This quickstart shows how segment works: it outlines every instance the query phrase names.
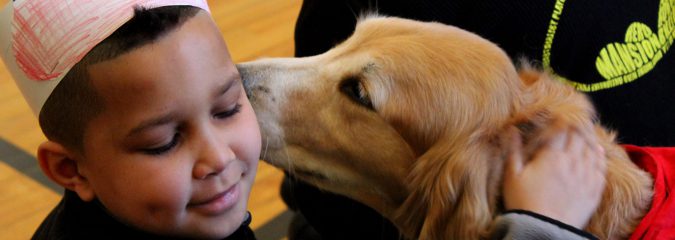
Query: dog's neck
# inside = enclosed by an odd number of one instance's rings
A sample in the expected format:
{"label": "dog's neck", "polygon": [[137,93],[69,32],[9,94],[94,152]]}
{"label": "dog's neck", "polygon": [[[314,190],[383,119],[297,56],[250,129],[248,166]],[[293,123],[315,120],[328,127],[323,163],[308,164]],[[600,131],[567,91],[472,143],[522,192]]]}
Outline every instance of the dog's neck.
{"label": "dog's neck", "polygon": [[[427,178],[420,176],[409,181],[412,187],[407,199],[393,211],[387,211],[386,217],[393,222],[407,239],[439,239],[466,234],[479,238],[487,233],[492,223],[492,219],[501,211],[499,201],[503,164],[507,155],[505,143],[509,139],[503,139],[487,138],[482,142],[466,143],[471,145],[459,146],[457,152],[445,155],[447,162],[430,166],[423,171],[429,176],[449,176],[447,172],[440,170],[451,166],[442,166],[456,158],[470,158],[472,165],[463,170],[472,174],[463,177],[455,175],[449,180]],[[609,168],[606,177],[607,181],[601,204],[587,226],[586,230],[603,239],[625,238],[632,232],[647,211],[651,202],[652,188],[652,180],[647,173],[633,164],[621,146],[615,143],[614,136],[598,125],[591,124],[591,128],[595,130],[600,145],[606,149]],[[551,126],[550,112],[536,113],[543,120],[539,122],[525,121],[513,121],[511,126],[519,129],[523,137],[524,147],[523,152],[527,155],[532,155],[542,141],[540,133]],[[462,212],[471,201],[462,201],[468,197],[472,199],[484,198],[483,203],[469,207],[471,211]],[[490,166],[488,172],[480,172],[478,168],[471,168],[482,164]],[[492,188],[471,189],[480,187],[475,184],[481,181]],[[454,186],[446,186],[444,182],[460,182]],[[451,193],[443,188],[453,189],[458,192]],[[421,186],[435,185],[426,189]],[[418,169],[426,166],[418,165]],[[487,192],[484,196],[480,191]],[[427,180],[427,184],[421,183]]]}
{"label": "dog's neck", "polygon": [[620,239],[627,238],[634,229],[643,215],[647,212],[650,205],[653,191],[651,187],[652,180],[648,173],[636,166],[630,159],[623,148],[616,143],[614,134],[608,131],[599,124],[594,122],[594,111],[590,101],[584,95],[543,73],[532,74],[525,71],[527,88],[523,94],[521,109],[517,110],[512,124],[520,129],[524,140],[524,152],[526,156],[532,154],[546,138],[542,138],[542,133],[561,124],[575,128],[587,134],[595,134],[596,144],[600,145],[605,149],[608,167],[606,175],[606,185],[600,205],[585,229],[602,239]]}
{"label": "dog's neck", "polygon": [[[499,180],[501,176],[501,164],[494,164],[493,161],[500,159],[502,154],[498,148],[491,147],[485,144],[493,144],[492,139],[483,139],[479,137],[472,141],[468,141],[438,144],[418,159],[407,181],[412,187],[407,199],[394,211],[394,216],[388,216],[406,239],[456,239],[483,235],[491,221],[497,206],[497,194],[491,197],[488,193],[498,193]],[[493,185],[484,181],[496,181]]]}
{"label": "dog's neck", "polygon": [[[598,142],[606,151],[606,157],[609,165],[606,175],[606,183],[601,203],[585,229],[601,239],[623,239],[628,238],[649,208],[653,192],[652,185],[653,181],[647,172],[641,169],[634,164],[621,146],[615,142],[615,136],[599,125],[593,125],[593,131],[597,137]],[[523,151],[526,156],[533,156],[541,146],[542,142],[541,135],[542,129],[550,128],[549,124],[525,122],[517,126],[523,137]]]}
{"label": "dog's neck", "polygon": [[[385,216],[397,226],[402,235],[408,239],[478,239],[484,236],[490,228],[494,217],[500,212],[498,201],[500,194],[502,171],[509,139],[505,139],[503,133],[498,131],[487,132],[466,136],[459,140],[447,141],[450,137],[437,139],[434,146],[420,157],[411,169],[411,176],[404,180],[411,190],[404,202],[393,210],[387,210]],[[532,155],[541,145],[550,129],[564,125],[580,129],[586,133],[596,135],[598,143],[605,149],[608,163],[606,178],[606,187],[599,207],[585,229],[602,239],[615,239],[626,238],[635,228],[650,206],[652,193],[650,176],[631,162],[624,150],[614,140],[614,136],[599,125],[593,122],[593,107],[584,95],[544,75],[537,75],[538,79],[531,79],[523,93],[518,95],[523,97],[510,117],[499,129],[518,128],[523,139],[523,153],[527,156]]]}

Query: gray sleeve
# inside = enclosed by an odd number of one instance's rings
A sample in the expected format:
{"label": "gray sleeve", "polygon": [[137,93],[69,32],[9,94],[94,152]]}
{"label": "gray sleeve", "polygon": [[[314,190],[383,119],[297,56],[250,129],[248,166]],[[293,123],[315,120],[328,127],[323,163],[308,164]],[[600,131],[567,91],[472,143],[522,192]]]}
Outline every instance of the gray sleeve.
{"label": "gray sleeve", "polygon": [[494,240],[516,240],[525,239],[558,240],[569,240],[598,239],[591,234],[575,228],[553,219],[528,211],[518,210],[516,211],[511,211],[497,217],[495,220],[489,239]]}

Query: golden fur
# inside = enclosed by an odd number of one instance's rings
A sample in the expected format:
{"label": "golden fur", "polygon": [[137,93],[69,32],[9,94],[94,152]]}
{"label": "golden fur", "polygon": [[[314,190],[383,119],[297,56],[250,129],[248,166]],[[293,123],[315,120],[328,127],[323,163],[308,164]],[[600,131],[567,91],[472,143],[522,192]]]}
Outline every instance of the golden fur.
{"label": "golden fur", "polygon": [[620,239],[628,236],[649,207],[652,193],[650,176],[635,166],[614,140],[614,136],[595,122],[593,107],[584,95],[553,79],[548,74],[524,66],[519,72],[505,53],[494,44],[473,34],[455,27],[434,23],[425,23],[396,18],[370,17],[361,20],[350,38],[324,54],[305,58],[266,59],[238,65],[260,123],[263,135],[263,159],[320,188],[347,196],[370,206],[392,221],[407,239],[477,239],[484,237],[500,207],[500,184],[507,146],[504,132],[517,127],[523,137],[525,151],[533,149],[548,138],[553,130],[572,126],[586,134],[595,134],[598,142],[606,149],[608,165],[607,182],[601,205],[586,229],[602,239]]}

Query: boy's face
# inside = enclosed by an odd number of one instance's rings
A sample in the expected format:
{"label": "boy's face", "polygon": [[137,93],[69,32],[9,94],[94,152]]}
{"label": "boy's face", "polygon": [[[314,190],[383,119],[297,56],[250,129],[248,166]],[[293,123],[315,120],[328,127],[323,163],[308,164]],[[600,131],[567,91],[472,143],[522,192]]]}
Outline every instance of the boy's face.
{"label": "boy's face", "polygon": [[208,14],[201,12],[181,26],[155,42],[131,51],[114,59],[90,66],[89,72],[95,87],[105,101],[105,111],[91,121],[85,132],[85,150],[78,162],[78,171],[88,182],[95,195],[116,218],[135,227],[155,233],[204,238],[222,238],[236,230],[245,218],[249,193],[254,181],[261,144],[260,134],[255,116],[245,94],[237,71],[230,58],[225,43]]}

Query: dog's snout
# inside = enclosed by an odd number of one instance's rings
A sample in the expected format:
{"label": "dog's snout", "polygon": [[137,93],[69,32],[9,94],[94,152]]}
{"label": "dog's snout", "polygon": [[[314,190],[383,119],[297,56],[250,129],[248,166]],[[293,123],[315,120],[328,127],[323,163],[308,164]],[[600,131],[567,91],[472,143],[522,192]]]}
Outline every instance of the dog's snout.
{"label": "dog's snout", "polygon": [[289,92],[296,91],[301,84],[300,79],[306,78],[307,72],[306,67],[299,65],[295,59],[286,58],[284,59],[264,59],[241,63],[236,65],[242,80],[247,96],[254,106],[271,105],[276,104],[278,100],[284,99],[285,95]]}
{"label": "dog's snout", "polygon": [[270,97],[271,89],[267,84],[265,78],[269,77],[269,68],[263,65],[257,64],[254,62],[245,63],[237,64],[236,66],[239,72],[246,94],[250,101],[255,102],[261,97],[268,98],[274,102],[276,98]]}

